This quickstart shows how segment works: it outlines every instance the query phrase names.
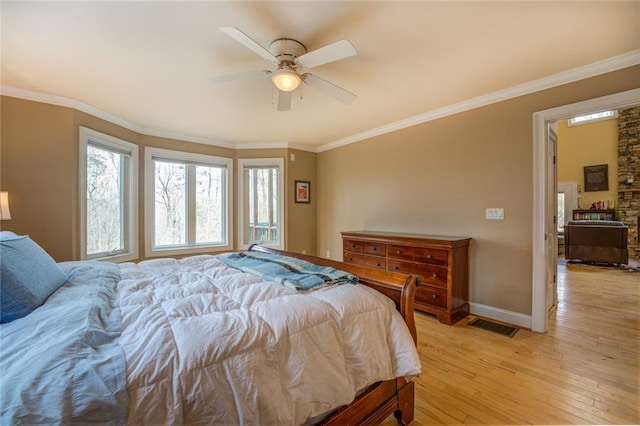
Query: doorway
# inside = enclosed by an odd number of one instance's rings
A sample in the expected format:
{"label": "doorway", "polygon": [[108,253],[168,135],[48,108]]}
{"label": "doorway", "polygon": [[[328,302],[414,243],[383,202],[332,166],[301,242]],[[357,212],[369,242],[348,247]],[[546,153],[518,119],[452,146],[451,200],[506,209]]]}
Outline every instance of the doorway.
{"label": "doorway", "polygon": [[[533,142],[534,153],[533,164],[533,239],[532,262],[533,267],[532,280],[532,306],[531,329],[537,332],[546,332],[548,325],[546,304],[547,298],[547,278],[549,274],[549,263],[550,247],[557,247],[557,238],[556,233],[547,231],[555,224],[549,222],[549,211],[551,207],[551,217],[555,216],[556,194],[554,185],[552,194],[548,180],[549,173],[557,173],[557,166],[553,161],[548,159],[549,126],[559,120],[586,113],[596,110],[617,109],[630,107],[640,104],[640,88],[616,94],[559,107],[534,113],[533,118],[534,123]],[[551,195],[554,201],[549,203]],[[557,267],[557,262],[553,267]]]}

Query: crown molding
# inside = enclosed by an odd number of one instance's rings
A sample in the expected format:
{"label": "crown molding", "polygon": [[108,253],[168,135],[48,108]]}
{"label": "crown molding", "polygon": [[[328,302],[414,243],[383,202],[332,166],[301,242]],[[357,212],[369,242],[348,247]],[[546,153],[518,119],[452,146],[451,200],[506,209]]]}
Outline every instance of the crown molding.
{"label": "crown molding", "polygon": [[140,134],[144,135],[209,145],[232,149],[236,149],[236,146],[232,143],[200,137],[180,134],[165,131],[146,128],[106,112],[75,99],[9,86],[0,86],[0,94],[5,96],[70,108],[83,112]]}
{"label": "crown molding", "polygon": [[344,138],[319,146],[316,152],[322,152],[409,127],[503,101],[581,80],[614,71],[640,64],[640,50],[635,50],[627,53],[547,77],[467,100],[382,126]]}
{"label": "crown molding", "polygon": [[284,142],[275,142],[253,143],[240,143],[235,145],[236,150],[261,149],[276,149],[280,148],[301,150],[315,153],[317,151],[315,146],[310,146],[283,141]]}
{"label": "crown molding", "polygon": [[222,141],[146,128],[103,111],[85,103],[71,98],[23,89],[10,86],[0,86],[0,94],[4,96],[12,97],[64,107],[71,108],[88,114],[143,135],[196,143],[209,145],[231,149],[241,150],[252,149],[271,149],[276,148],[295,149],[312,152],[316,153],[316,147],[308,146],[284,141],[280,142],[254,143],[241,143],[235,144],[230,142]]}
{"label": "crown molding", "polygon": [[288,142],[242,143],[233,143],[145,128],[116,116],[74,99],[8,86],[0,86],[0,95],[71,108],[81,111],[135,132],[146,135],[240,150],[251,149],[268,149],[279,148],[296,149],[316,153],[322,152],[420,124],[510,99],[622,69],[640,64],[640,49],[557,74],[440,108],[343,138],[318,146],[309,146]]}

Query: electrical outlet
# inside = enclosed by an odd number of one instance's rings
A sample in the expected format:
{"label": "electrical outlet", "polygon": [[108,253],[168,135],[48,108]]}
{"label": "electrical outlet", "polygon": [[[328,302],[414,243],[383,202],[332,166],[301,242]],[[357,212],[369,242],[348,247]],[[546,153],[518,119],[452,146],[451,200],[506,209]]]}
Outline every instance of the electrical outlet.
{"label": "electrical outlet", "polygon": [[504,208],[487,208],[486,211],[486,219],[491,220],[504,220]]}
{"label": "electrical outlet", "polygon": [[307,254],[307,250],[302,250],[302,254],[306,255]]}
{"label": "electrical outlet", "polygon": [[325,257],[329,259],[331,258],[331,254],[329,250],[327,250],[325,254]]}

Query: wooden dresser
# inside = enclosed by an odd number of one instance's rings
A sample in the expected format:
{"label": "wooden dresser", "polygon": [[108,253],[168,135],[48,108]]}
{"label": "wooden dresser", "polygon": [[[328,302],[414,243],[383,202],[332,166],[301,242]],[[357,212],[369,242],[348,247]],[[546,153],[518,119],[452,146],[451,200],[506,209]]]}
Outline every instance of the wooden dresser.
{"label": "wooden dresser", "polygon": [[464,318],[469,314],[468,294],[468,254],[469,238],[367,231],[341,231],[343,242],[343,261],[367,267],[418,275],[422,278],[416,293],[415,308],[421,311],[436,315],[439,321],[451,325]]}

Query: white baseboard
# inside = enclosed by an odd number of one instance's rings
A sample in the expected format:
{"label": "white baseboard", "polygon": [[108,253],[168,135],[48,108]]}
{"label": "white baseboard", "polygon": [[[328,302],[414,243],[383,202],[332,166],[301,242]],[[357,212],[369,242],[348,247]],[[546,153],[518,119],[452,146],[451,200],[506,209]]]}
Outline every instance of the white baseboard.
{"label": "white baseboard", "polygon": [[527,315],[477,303],[469,302],[470,306],[470,313],[476,315],[492,319],[506,323],[519,326],[525,328],[531,329],[531,315]]}

